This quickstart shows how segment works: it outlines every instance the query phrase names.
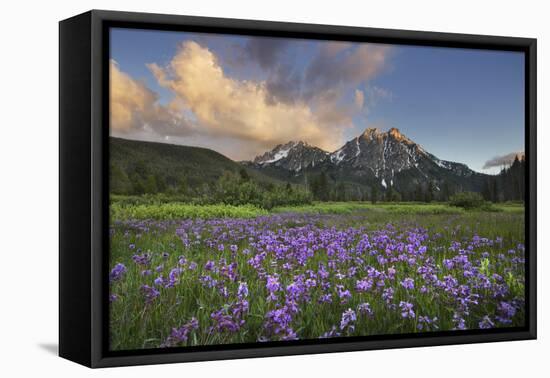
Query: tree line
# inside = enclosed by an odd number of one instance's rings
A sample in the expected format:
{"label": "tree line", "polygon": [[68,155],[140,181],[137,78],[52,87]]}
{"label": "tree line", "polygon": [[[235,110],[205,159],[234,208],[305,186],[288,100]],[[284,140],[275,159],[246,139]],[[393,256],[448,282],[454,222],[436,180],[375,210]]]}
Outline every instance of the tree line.
{"label": "tree line", "polygon": [[283,184],[270,181],[262,181],[251,178],[246,169],[242,168],[237,172],[227,170],[215,181],[204,180],[199,184],[195,178],[192,185],[183,174],[176,177],[151,173],[139,164],[128,173],[117,166],[111,166],[110,179],[110,193],[135,196],[153,195],[168,201],[175,201],[199,204],[217,204],[221,203],[233,205],[252,204],[261,208],[269,209],[278,206],[310,204],[313,198],[311,194],[301,186],[288,183]]}
{"label": "tree line", "polygon": [[[321,201],[370,201],[374,203],[381,201],[390,202],[408,201],[425,202],[439,201],[447,202],[456,194],[464,192],[464,188],[450,180],[444,179],[438,182],[434,181],[418,182],[406,189],[398,189],[392,185],[381,186],[374,182],[369,185],[361,185],[353,183],[337,182],[331,181],[326,173],[322,172],[306,181],[306,186],[312,194],[314,200]],[[483,182],[481,194],[484,200],[492,202],[515,201],[523,201],[525,197],[525,177],[526,163],[525,159],[516,157],[512,164],[508,167],[503,168],[499,174],[493,176],[487,175]]]}
{"label": "tree line", "polygon": [[[196,177],[191,184],[184,175],[166,176],[153,173],[141,164],[136,164],[131,170],[125,171],[115,165],[111,167],[110,177],[111,193],[129,195],[156,194],[162,193],[186,202],[204,203],[251,204],[268,209],[275,206],[309,204],[312,200],[321,201],[354,201],[389,202],[409,201],[426,202],[438,201],[447,202],[456,194],[464,191],[462,187],[449,180],[418,182],[409,186],[405,189],[399,189],[390,184],[384,187],[376,183],[361,184],[333,180],[324,172],[310,177],[306,175],[304,184],[281,183],[274,181],[262,181],[251,177],[245,168],[241,168],[238,172],[226,171],[214,181],[197,182]],[[524,158],[516,158],[510,166],[502,169],[498,175],[487,176],[483,183],[481,194],[484,200],[493,202],[512,201],[522,201],[525,197],[525,175],[526,163]]]}
{"label": "tree line", "polygon": [[462,188],[451,182],[446,180],[439,184],[435,181],[419,182],[413,185],[409,185],[410,189],[399,189],[392,185],[387,183],[385,187],[377,183],[370,183],[365,185],[361,185],[351,182],[332,182],[328,177],[326,173],[323,172],[318,175],[311,178],[307,186],[311,192],[314,199],[320,201],[354,201],[389,202],[412,201],[422,202],[447,201],[456,193],[462,191]]}
{"label": "tree line", "polygon": [[498,175],[488,177],[484,184],[482,195],[485,200],[493,202],[514,201],[523,201],[525,198],[525,182],[527,165],[524,156],[520,159],[517,155],[512,164],[508,167],[503,168]]}

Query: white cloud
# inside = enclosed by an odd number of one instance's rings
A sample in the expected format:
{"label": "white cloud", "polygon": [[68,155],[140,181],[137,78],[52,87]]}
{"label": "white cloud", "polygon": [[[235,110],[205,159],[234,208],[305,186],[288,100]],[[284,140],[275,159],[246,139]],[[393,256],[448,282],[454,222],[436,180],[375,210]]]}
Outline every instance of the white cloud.
{"label": "white cloud", "polygon": [[152,131],[164,135],[189,135],[192,131],[191,124],[187,121],[183,115],[159,104],[157,94],[151,90],[143,83],[134,79],[127,74],[121,71],[118,65],[115,61],[111,60],[110,65],[110,124],[111,132],[115,135],[122,135],[134,133],[141,131]]}
{"label": "white cloud", "polygon": [[[312,106],[303,101],[291,103],[277,102],[269,99],[265,81],[239,80],[227,76],[214,54],[209,50],[192,41],[187,41],[180,46],[179,50],[167,67],[161,67],[155,64],[148,65],[159,84],[171,90],[176,95],[170,106],[171,109],[190,110],[195,116],[201,127],[199,132],[215,137],[223,136],[256,144],[258,152],[277,144],[293,140],[305,140],[322,148],[333,149],[339,145],[342,128],[349,126],[350,118],[336,115],[329,117],[321,111],[315,112]],[[323,105],[328,105],[329,100],[324,100]],[[337,112],[336,108],[328,106],[331,110]]]}

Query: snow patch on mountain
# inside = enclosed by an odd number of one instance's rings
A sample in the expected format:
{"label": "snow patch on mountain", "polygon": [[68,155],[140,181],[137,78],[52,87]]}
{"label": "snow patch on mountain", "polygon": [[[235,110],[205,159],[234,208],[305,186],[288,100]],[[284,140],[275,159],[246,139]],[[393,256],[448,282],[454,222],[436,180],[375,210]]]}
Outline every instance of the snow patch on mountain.
{"label": "snow patch on mountain", "polygon": [[336,153],[331,154],[330,159],[331,161],[336,163],[337,164],[341,163],[345,157],[346,156],[343,150],[341,149],[335,152]]}
{"label": "snow patch on mountain", "polygon": [[267,164],[275,162],[287,157],[289,152],[292,147],[290,147],[290,148],[278,151],[279,152],[276,152],[273,158],[269,160],[264,161],[262,164]]}

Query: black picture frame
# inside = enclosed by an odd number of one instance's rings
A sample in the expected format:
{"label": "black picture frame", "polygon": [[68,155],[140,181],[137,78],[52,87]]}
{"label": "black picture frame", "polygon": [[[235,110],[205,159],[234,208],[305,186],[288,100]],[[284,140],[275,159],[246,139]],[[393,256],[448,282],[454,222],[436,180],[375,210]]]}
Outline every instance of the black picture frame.
{"label": "black picture frame", "polygon": [[[305,354],[393,348],[536,339],[536,305],[536,39],[320,25],[152,14],[93,10],[60,22],[59,28],[59,128],[60,185],[59,200],[59,352],[60,356],[89,367],[101,367]],[[310,340],[261,344],[145,350],[129,352],[108,352],[108,283],[107,279],[108,259],[108,122],[109,118],[108,73],[108,31],[109,27],[188,31],[313,39],[375,42],[397,44],[516,51],[525,53],[525,151],[527,163],[525,210],[526,214],[526,326],[521,328],[443,332],[420,334],[342,338],[333,340]]]}

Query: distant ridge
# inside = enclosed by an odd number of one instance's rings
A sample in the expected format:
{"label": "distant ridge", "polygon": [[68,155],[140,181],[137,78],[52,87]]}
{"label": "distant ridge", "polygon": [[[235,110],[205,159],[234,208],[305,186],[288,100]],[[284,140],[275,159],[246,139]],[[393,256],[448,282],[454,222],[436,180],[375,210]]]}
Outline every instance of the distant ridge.
{"label": "distant ridge", "polygon": [[204,186],[212,185],[227,171],[238,173],[244,169],[250,177],[259,181],[272,182],[276,180],[257,171],[247,168],[217,152],[206,148],[184,146],[164,143],[139,141],[110,137],[109,143],[110,149],[110,180],[111,192],[115,194],[132,194],[162,192],[169,190],[180,190],[184,187],[188,190],[198,190]]}

